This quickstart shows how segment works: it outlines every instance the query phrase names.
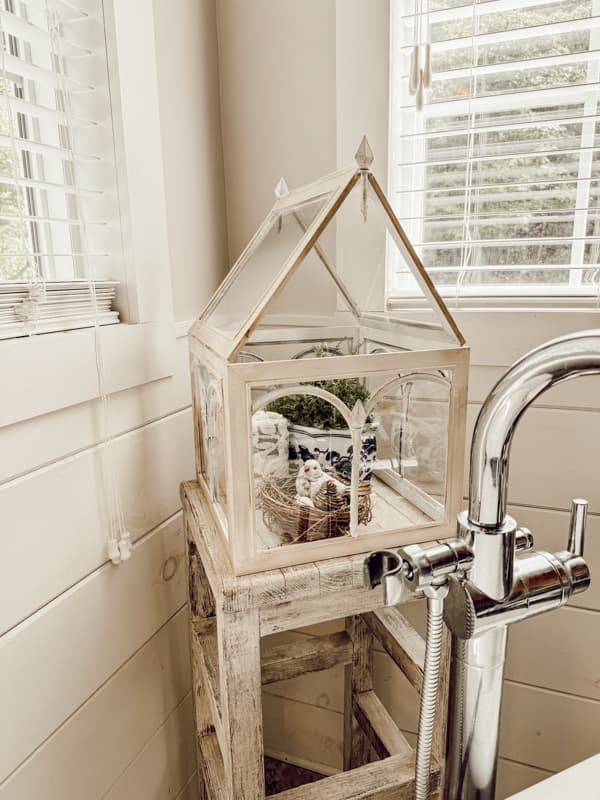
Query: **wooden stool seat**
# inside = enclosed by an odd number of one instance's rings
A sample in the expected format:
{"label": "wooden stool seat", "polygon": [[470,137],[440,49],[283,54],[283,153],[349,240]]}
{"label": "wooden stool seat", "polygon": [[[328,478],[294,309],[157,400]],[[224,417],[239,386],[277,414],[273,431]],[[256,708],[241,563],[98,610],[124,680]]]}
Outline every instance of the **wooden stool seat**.
{"label": "wooden stool seat", "polygon": [[[373,643],[377,639],[418,692],[422,687],[425,642],[396,608],[383,608],[381,589],[371,590],[363,588],[363,555],[344,557],[239,577],[235,576],[199,484],[183,483],[181,489],[187,545],[191,642],[199,774],[199,797],[203,800],[265,800],[261,689],[263,685],[345,664],[344,772],[270,796],[279,800],[400,800],[414,796],[414,751],[373,690]],[[345,630],[280,645],[261,646],[262,636],[340,618],[346,618]],[[431,793],[433,798],[442,778],[445,737],[445,714],[440,714],[435,730]],[[440,709],[446,708],[446,697],[440,697]],[[447,651],[441,668],[447,673]],[[371,763],[373,750],[381,760]]]}

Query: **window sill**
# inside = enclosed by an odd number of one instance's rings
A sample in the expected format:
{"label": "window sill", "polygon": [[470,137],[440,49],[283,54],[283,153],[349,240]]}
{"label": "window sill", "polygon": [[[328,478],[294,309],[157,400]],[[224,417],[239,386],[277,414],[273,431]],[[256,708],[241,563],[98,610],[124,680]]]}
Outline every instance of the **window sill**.
{"label": "window sill", "polygon": [[[449,310],[466,340],[466,344],[471,350],[470,365],[508,367],[530,350],[552,339],[578,331],[600,328],[600,310],[596,305],[596,298],[556,297],[517,297],[489,298],[461,298],[457,300],[444,298]],[[390,310],[403,312],[402,316],[410,319],[413,312],[418,320],[423,320],[424,303],[420,301],[407,302],[396,297],[388,299]]]}
{"label": "window sill", "polygon": [[[63,333],[42,334],[25,338],[11,339],[0,342],[0,368],[2,376],[2,390],[0,394],[0,427],[98,398],[99,394],[93,328],[87,328]],[[172,324],[158,322],[135,324],[118,324],[101,327],[106,389],[110,394],[173,375],[175,360],[175,332]]]}
{"label": "window sill", "polygon": [[600,327],[600,310],[588,307],[582,308],[565,307],[551,308],[496,308],[464,310],[450,307],[453,315],[467,342],[471,349],[471,365],[496,366],[506,368],[531,350],[552,339],[575,332]]}
{"label": "window sill", "polygon": [[[587,293],[575,292],[569,294],[562,290],[560,294],[545,294],[535,293],[509,294],[469,295],[457,297],[451,292],[441,292],[442,298],[450,310],[472,310],[476,311],[489,310],[509,311],[534,309],[547,311],[585,309],[595,309],[598,301],[598,295],[597,291]],[[412,308],[424,307],[425,303],[423,299],[408,295],[397,294],[388,298],[389,309]]]}

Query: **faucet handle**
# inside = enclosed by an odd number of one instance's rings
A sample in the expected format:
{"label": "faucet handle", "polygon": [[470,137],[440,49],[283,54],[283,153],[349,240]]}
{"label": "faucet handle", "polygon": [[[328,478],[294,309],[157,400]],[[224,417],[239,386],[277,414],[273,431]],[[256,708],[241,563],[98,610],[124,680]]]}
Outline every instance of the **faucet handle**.
{"label": "faucet handle", "polygon": [[585,530],[587,517],[588,501],[584,499],[578,498],[572,500],[570,516],[569,531],[569,535],[567,549],[571,554],[582,557],[584,549]]}
{"label": "faucet handle", "polygon": [[534,538],[532,532],[527,527],[518,527],[515,533],[515,551],[528,551],[534,548]]}

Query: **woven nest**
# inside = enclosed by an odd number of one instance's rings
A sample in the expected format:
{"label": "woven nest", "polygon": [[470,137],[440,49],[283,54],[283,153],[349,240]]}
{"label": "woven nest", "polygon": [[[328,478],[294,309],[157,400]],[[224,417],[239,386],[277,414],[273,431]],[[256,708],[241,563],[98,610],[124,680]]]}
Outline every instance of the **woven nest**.
{"label": "woven nest", "polygon": [[[324,484],[315,499],[315,508],[296,501],[296,488],[294,476],[286,479],[267,477],[258,490],[258,506],[262,513],[265,525],[271,530],[280,534],[285,543],[294,543],[347,535],[350,523],[350,485],[347,494],[340,496],[332,482]],[[371,485],[369,481],[360,481],[358,493],[358,522],[364,525],[372,520]]]}

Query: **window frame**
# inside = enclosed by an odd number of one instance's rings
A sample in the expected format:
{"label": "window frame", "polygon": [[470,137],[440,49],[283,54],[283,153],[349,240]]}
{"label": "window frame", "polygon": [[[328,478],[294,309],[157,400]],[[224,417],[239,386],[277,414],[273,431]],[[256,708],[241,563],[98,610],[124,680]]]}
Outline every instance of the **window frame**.
{"label": "window frame", "polygon": [[[157,64],[152,3],[141,0],[103,0],[105,20],[108,67],[116,155],[117,189],[122,218],[123,272],[114,276],[120,282],[117,297],[122,323],[102,327],[99,331],[103,349],[107,392],[117,392],[174,374],[176,333],[173,314],[159,108]],[[0,394],[0,427],[100,397],[96,368],[95,329],[86,328],[62,333],[43,334],[0,341],[0,361],[3,377],[3,390]]]}

